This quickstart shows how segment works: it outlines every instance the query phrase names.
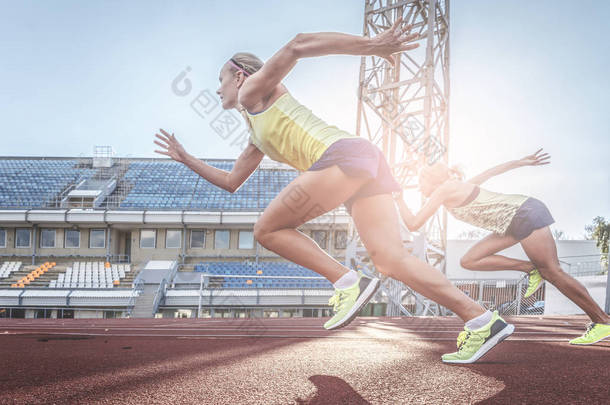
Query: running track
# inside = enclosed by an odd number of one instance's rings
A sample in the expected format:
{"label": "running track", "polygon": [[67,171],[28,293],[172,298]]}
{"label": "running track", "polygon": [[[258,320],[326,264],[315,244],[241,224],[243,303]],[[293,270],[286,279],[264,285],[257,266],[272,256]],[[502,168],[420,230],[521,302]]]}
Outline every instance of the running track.
{"label": "running track", "polygon": [[475,364],[459,366],[441,364],[440,354],[454,350],[456,337],[463,325],[455,318],[415,318],[359,317],[347,327],[336,331],[326,331],[321,327],[326,318],[238,319],[164,319],[62,320],[40,319],[0,320],[0,403],[75,403],[168,404],[187,403],[210,404],[471,404],[604,404],[610,402],[610,341],[584,347],[569,346],[566,340],[583,333],[585,317],[535,317],[506,318],[517,326],[514,334]]}

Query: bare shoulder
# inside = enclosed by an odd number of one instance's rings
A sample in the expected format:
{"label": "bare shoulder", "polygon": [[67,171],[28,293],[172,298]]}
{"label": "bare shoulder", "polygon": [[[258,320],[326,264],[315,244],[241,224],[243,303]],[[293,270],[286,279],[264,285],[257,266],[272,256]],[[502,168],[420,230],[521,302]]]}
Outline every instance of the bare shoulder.
{"label": "bare shoulder", "polygon": [[444,183],[441,187],[445,186],[446,191],[445,206],[448,207],[456,207],[462,204],[465,199],[471,194],[476,185],[464,181],[452,179]]}
{"label": "bare shoulder", "polygon": [[285,86],[280,84],[269,94],[258,97],[248,93],[246,89],[240,91],[239,102],[250,114],[257,114],[267,110],[271,106],[282,96],[288,92]]}

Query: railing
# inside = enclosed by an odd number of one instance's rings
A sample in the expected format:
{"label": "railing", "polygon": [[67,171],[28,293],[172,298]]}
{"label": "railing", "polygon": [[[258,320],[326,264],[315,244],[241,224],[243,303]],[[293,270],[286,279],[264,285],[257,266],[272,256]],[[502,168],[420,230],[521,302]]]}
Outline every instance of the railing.
{"label": "railing", "polygon": [[127,316],[130,317],[132,316],[136,300],[142,293],[144,288],[144,280],[140,279],[134,282],[132,291],[133,290],[134,294],[131,296],[127,306]]}
{"label": "railing", "polygon": [[122,254],[117,254],[113,255],[108,255],[109,261],[110,263],[121,264],[126,263],[130,263],[130,255]]}
{"label": "railing", "polygon": [[[13,306],[4,306],[0,308],[0,320],[5,319],[28,319],[24,317],[13,317],[13,313],[18,311],[33,310],[35,316],[29,319],[47,319],[52,317],[47,315],[51,315],[53,311],[56,311],[56,319],[74,319],[74,311],[89,311],[102,314],[109,313],[117,314],[117,312],[124,313],[123,309],[117,308],[83,307],[68,307],[46,306],[43,307],[39,306],[21,306],[17,307]],[[44,313],[42,317],[37,316],[40,312]],[[71,313],[72,316],[67,317],[66,313]]]}
{"label": "railing", "polygon": [[[193,282],[181,282],[177,283],[174,281],[171,288],[180,289],[188,289],[192,286],[200,284],[200,276],[203,280],[203,285],[208,288],[211,278],[231,278],[254,279],[283,279],[306,280],[328,280],[322,276],[276,276],[252,275],[219,274],[214,274],[202,272],[192,272],[193,276]],[[250,289],[261,288],[254,285],[250,287],[243,287],[243,289]],[[182,275],[188,272],[181,272]],[[233,289],[240,289],[238,286]],[[334,287],[328,287],[328,289],[332,289]],[[284,287],[276,287],[279,288],[286,288]],[[304,287],[298,287],[302,289]],[[270,287],[265,287],[266,289]]]}
{"label": "railing", "polygon": [[156,314],[161,303],[165,297],[165,294],[167,286],[167,282],[165,278],[164,278],[159,285],[154,298],[153,302],[152,315]]}
{"label": "railing", "polygon": [[573,276],[579,276],[602,275],[607,274],[608,270],[608,253],[602,254],[585,255],[573,256],[565,256],[559,258],[560,263],[566,272]]}

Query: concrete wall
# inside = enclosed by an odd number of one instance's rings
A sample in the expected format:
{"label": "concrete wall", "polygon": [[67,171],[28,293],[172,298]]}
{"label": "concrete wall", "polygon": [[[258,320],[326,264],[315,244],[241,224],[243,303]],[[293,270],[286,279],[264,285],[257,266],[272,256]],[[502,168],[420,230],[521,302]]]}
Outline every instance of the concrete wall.
{"label": "concrete wall", "polygon": [[[252,249],[238,249],[239,231],[252,231],[252,225],[218,225],[218,226],[203,228],[187,228],[185,254],[188,256],[203,256],[211,259],[225,257],[248,256],[254,256],[256,253],[256,240]],[[147,227],[149,228],[133,229],[131,236],[131,254],[133,263],[143,262],[149,260],[176,259],[182,252],[182,248],[166,248],[166,233],[168,229],[181,229],[176,227],[165,228]],[[327,242],[325,251],[334,256],[343,256],[345,253],[345,249],[335,249],[334,241],[335,234],[334,230],[343,229],[338,227],[332,230],[318,226],[313,225],[301,227],[301,231],[311,237],[314,230],[322,230],[326,229],[328,231]],[[140,248],[141,229],[156,229],[156,248]],[[229,230],[230,234],[229,249],[215,249],[215,230]],[[203,248],[191,248],[191,230],[205,230],[205,244]],[[276,254],[259,245],[259,257],[263,257],[278,258]]]}
{"label": "concrete wall", "polygon": [[[559,290],[547,282],[545,294],[545,315],[562,315],[585,314],[582,310],[562,294]],[[579,282],[583,284],[597,304],[603,309],[605,305],[607,279],[607,275],[600,275],[596,276],[589,276],[575,277]]]}
{"label": "concrete wall", "polygon": [[[34,241],[34,229],[31,225],[7,226],[0,225],[0,229],[6,230],[6,247],[0,247],[0,254],[24,257],[32,256],[36,249],[36,255],[42,258],[36,262],[44,261],[44,257],[57,256],[56,262],[80,260],[76,258],[66,258],[62,260],[61,256],[73,255],[105,257],[108,248],[89,248],[90,229],[106,229],[102,227],[91,228],[85,225],[79,225],[80,235],[80,248],[65,248],[65,231],[72,228],[60,225],[47,225],[36,229],[36,240]],[[176,260],[180,258],[184,248],[166,248],[166,235],[168,230],[173,229],[184,231],[182,226],[162,226],[151,224],[150,226],[136,227],[130,227],[124,225],[110,228],[110,255],[126,254],[126,238],[130,232],[131,244],[130,254],[132,263],[141,263],[150,260]],[[252,249],[238,249],[239,231],[253,231],[253,224],[236,224],[234,225],[212,225],[205,227],[186,229],[186,245],[184,249],[186,256],[200,256],[211,260],[226,257],[240,257],[254,256],[257,250],[255,240]],[[344,256],[346,249],[335,249],[335,230],[346,230],[345,226],[336,225],[332,226],[324,225],[308,224],[299,229],[311,238],[313,230],[327,230],[327,241],[325,250],[332,256]],[[17,228],[26,228],[31,229],[30,248],[15,248],[15,233]],[[156,239],[155,248],[140,248],[141,229],[151,229],[156,231]],[[215,249],[215,230],[230,230],[230,241],[228,249]],[[55,248],[42,248],[40,240],[42,229],[55,229]],[[192,229],[205,231],[205,244],[203,248],[191,248],[191,233]],[[280,258],[275,254],[259,245],[259,257]],[[189,261],[199,261],[197,257]],[[38,246],[34,249],[34,244]]]}
{"label": "concrete wall", "polygon": [[[460,266],[460,258],[479,240],[448,240],[447,255],[447,276],[452,279],[518,279],[524,274],[516,271],[472,271],[465,269]],[[594,240],[560,240],[556,241],[558,254],[559,258],[567,256],[600,255],[600,252]],[[519,243],[498,253],[513,258],[524,260],[528,259]]]}
{"label": "concrete wall", "polygon": [[[31,256],[34,251],[34,242],[37,245],[36,252],[38,256],[44,256],[81,255],[85,256],[102,255],[106,255],[106,248],[89,248],[90,229],[106,229],[102,227],[77,227],[80,231],[80,248],[65,248],[65,233],[66,229],[75,229],[57,225],[47,225],[36,229],[36,235],[34,238],[34,228],[30,226],[19,226],[5,227],[0,225],[1,228],[6,230],[6,247],[0,247],[0,254],[22,256]],[[16,229],[23,228],[31,230],[30,247],[26,248],[19,248],[15,247]],[[41,233],[43,229],[55,229],[55,248],[45,248],[41,247]],[[117,230],[111,230],[111,238],[116,238]]]}

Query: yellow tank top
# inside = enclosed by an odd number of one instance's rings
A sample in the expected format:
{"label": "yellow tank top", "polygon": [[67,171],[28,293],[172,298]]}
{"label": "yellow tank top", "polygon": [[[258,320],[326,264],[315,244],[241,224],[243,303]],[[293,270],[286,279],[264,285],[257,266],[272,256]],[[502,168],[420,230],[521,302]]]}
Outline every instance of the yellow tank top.
{"label": "yellow tank top", "polygon": [[517,211],[521,206],[529,197],[524,195],[516,194],[504,194],[486,190],[477,186],[473,191],[472,195],[476,193],[478,188],[478,195],[473,199],[462,206],[451,208],[447,207],[447,210],[456,218],[473,225],[493,232],[504,235]]}
{"label": "yellow tank top", "polygon": [[355,136],[334,126],[329,125],[321,119],[315,116],[312,111],[300,104],[288,93],[284,93],[267,109],[259,113],[252,114],[245,112],[251,126],[250,142],[271,159],[290,165],[300,171],[305,171],[315,163],[329,146],[337,140],[345,138],[354,138]]}

